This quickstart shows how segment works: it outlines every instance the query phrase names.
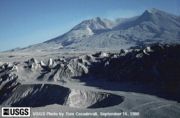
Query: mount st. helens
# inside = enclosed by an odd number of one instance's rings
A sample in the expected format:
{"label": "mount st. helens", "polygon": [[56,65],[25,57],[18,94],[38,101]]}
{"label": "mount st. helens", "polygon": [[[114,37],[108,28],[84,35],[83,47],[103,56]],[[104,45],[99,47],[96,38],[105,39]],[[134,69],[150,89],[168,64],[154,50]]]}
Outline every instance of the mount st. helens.
{"label": "mount st. helens", "polygon": [[64,34],[55,38],[36,45],[34,45],[21,49],[17,50],[23,51],[27,51],[36,50],[41,51],[58,50],[62,49],[91,50],[113,50],[125,48],[128,48],[132,46],[137,46],[155,43],[180,43],[180,21],[179,16],[174,15],[157,9],[151,9],[147,10],[139,16],[137,16],[130,18],[120,18],[113,21],[107,19],[103,19],[98,17],[88,20],[83,21],[79,24],[72,28],[71,30]]}

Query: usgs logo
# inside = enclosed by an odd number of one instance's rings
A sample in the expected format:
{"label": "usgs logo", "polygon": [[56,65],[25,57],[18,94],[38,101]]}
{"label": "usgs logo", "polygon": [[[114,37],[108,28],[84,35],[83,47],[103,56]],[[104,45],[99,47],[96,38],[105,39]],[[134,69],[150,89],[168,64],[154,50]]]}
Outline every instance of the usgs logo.
{"label": "usgs logo", "polygon": [[28,107],[3,107],[2,110],[2,117],[30,117],[30,108]]}

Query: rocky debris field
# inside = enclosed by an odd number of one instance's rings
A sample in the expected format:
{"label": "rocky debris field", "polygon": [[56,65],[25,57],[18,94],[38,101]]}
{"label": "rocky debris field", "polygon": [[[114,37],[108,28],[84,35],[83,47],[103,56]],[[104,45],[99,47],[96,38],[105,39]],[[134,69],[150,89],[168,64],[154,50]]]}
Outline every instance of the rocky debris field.
{"label": "rocky debris field", "polygon": [[[138,48],[140,47],[135,47],[128,50],[122,50],[118,53],[110,53],[100,52],[93,54],[82,55],[82,56],[71,58],[61,58],[53,59],[51,58],[47,61],[37,60],[33,58],[28,60],[24,62],[18,62],[18,60],[11,63],[1,63],[0,68],[0,102],[2,105],[19,106],[30,106],[34,107],[46,105],[55,103],[63,105],[72,106],[83,108],[94,108],[110,106],[114,105],[119,104],[123,101],[123,97],[114,95],[109,93],[105,93],[90,91],[67,88],[62,86],[50,84],[22,84],[25,82],[48,82],[65,83],[69,80],[76,80],[85,81],[86,83],[86,79],[94,78],[92,81],[99,80],[112,81],[116,81],[119,83],[131,83],[139,85],[148,86],[149,91],[144,90],[143,93],[152,94],[162,97],[178,101],[180,101],[180,97],[178,96],[180,92],[180,61],[180,45],[168,45],[154,44],[154,45]],[[108,99],[115,101],[110,104],[108,103]],[[49,95],[48,99],[44,100],[42,99],[47,95]],[[152,92],[154,88],[157,92]],[[91,83],[87,83],[87,85],[91,85]],[[140,91],[134,91],[137,92],[142,92]],[[37,101],[42,101],[38,103]],[[29,101],[30,99],[31,103]]]}

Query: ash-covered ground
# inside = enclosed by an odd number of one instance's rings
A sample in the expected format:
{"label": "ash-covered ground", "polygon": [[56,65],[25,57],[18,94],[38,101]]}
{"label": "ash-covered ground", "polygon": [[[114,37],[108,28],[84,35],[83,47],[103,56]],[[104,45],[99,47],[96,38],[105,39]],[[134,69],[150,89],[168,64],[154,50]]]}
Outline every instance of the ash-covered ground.
{"label": "ash-covered ground", "polygon": [[[175,45],[155,44],[150,46],[140,47],[136,47],[126,50],[98,52],[94,53],[89,51],[79,51],[79,52],[70,50],[65,52],[41,52],[37,53],[5,52],[0,54],[0,102],[1,106],[24,107],[31,107],[31,117],[60,117],[62,116],[51,115],[59,112],[64,113],[68,112],[75,113],[75,116],[66,114],[64,117],[78,117],[78,113],[92,113],[92,114],[85,117],[104,117],[103,113],[123,113],[119,116],[107,115],[106,117],[119,117],[162,118],[175,118],[180,117],[180,95],[180,45]],[[44,116],[42,114],[50,112]],[[39,115],[34,113],[39,112]]]}

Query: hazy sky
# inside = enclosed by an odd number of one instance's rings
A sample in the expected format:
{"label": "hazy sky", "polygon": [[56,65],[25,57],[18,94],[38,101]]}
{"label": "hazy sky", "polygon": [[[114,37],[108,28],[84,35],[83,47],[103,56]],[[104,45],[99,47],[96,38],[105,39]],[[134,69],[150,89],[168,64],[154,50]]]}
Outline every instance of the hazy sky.
{"label": "hazy sky", "polygon": [[55,37],[64,33],[69,30],[75,25],[79,23],[83,20],[98,16],[105,18],[114,19],[120,17],[129,17],[137,15],[142,13],[145,9],[156,8],[167,11],[174,14],[180,15],[180,0],[0,0],[0,51],[14,48],[27,46],[33,44],[42,42]]}

